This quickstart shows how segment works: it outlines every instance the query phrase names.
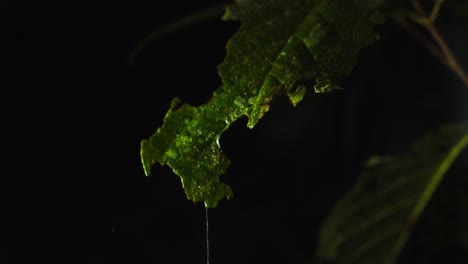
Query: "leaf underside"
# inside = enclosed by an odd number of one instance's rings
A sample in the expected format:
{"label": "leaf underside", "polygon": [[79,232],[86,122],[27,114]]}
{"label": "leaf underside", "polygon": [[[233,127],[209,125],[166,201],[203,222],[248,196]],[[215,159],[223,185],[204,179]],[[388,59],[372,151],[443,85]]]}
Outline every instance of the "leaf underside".
{"label": "leaf underside", "polygon": [[367,162],[366,167],[353,188],[341,198],[325,220],[321,229],[317,254],[320,259],[336,263],[357,263],[361,264],[372,263],[392,263],[399,254],[406,242],[413,226],[424,209],[444,175],[456,158],[468,144],[468,123],[442,127],[437,133],[427,135],[413,145],[412,153],[404,156],[373,156]]}
{"label": "leaf underside", "polygon": [[356,55],[363,46],[371,44],[375,37],[373,33],[374,26],[383,22],[383,16],[376,11],[378,0],[339,0],[331,1],[309,0],[238,0],[235,4],[227,8],[224,19],[241,20],[241,27],[228,42],[226,58],[218,68],[223,83],[206,104],[196,107],[185,104],[179,107],[176,98],[164,119],[163,125],[147,140],[141,141],[141,158],[146,175],[150,174],[154,162],[170,166],[176,174],[180,176],[187,198],[193,201],[204,201],[206,207],[215,207],[222,198],[232,196],[232,189],[220,181],[219,176],[224,174],[230,162],[219,147],[219,140],[223,132],[234,122],[243,116],[248,118],[248,127],[252,128],[269,109],[270,102],[274,96],[287,94],[294,106],[301,101],[307,89],[311,87],[318,93],[331,91],[340,88],[335,84],[349,74],[356,62]]}

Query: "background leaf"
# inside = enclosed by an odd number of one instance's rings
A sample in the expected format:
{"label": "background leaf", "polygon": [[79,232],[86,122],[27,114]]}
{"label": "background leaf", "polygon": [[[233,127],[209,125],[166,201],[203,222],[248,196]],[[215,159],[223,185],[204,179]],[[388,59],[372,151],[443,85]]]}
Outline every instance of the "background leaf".
{"label": "background leaf", "polygon": [[227,44],[227,55],[224,61],[218,68],[223,84],[213,95],[209,102],[196,108],[185,103],[179,109],[173,105],[165,117],[165,122],[149,140],[143,140],[141,146],[141,156],[146,175],[150,174],[151,166],[156,162],[169,165],[181,178],[188,199],[195,201],[205,201],[206,206],[214,208],[222,197],[232,197],[232,192],[230,187],[220,182],[219,176],[225,172],[230,162],[223,154],[218,143],[221,135],[231,124],[244,115],[248,118],[248,127],[252,128],[269,109],[269,105],[274,95],[287,94],[294,106],[301,101],[306,91],[306,86],[313,86],[316,92],[327,92],[340,88],[334,83],[350,73],[356,62],[356,55],[360,48],[371,43],[374,38],[373,31],[374,24],[383,23],[383,16],[376,11],[376,0],[358,1],[319,1],[315,0],[299,1],[264,0],[262,1],[239,1],[227,9],[224,19],[241,19],[242,25]]}
{"label": "background leaf", "polygon": [[464,151],[457,157],[457,161],[453,164],[434,194],[425,210],[421,215],[415,228],[412,230],[410,238],[405,246],[398,259],[398,263],[412,263],[410,254],[418,252],[418,261],[422,263],[440,263],[445,261],[447,255],[453,255],[453,263],[466,263],[466,256],[468,256],[468,250],[463,250],[463,239],[466,235],[467,226],[468,198],[468,164],[468,151]]}
{"label": "background leaf", "polygon": [[378,156],[372,157],[368,160],[364,171],[351,191],[344,196],[334,207],[322,226],[317,254],[320,259],[342,263],[391,263],[397,257],[408,238],[413,226],[424,209],[444,175],[459,154],[468,143],[468,123],[442,127],[438,133],[428,135],[414,144],[412,153],[404,156]]}

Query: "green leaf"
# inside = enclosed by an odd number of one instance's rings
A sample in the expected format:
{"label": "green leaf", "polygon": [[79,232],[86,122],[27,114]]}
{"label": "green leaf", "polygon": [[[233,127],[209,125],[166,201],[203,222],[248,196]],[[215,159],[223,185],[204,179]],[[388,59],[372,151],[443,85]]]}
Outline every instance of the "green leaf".
{"label": "green leaf", "polygon": [[468,253],[468,177],[464,174],[463,180],[460,184],[460,187],[457,193],[460,201],[459,212],[460,217],[458,229],[458,241],[461,247]]}
{"label": "green leaf", "polygon": [[414,144],[411,153],[403,156],[376,156],[369,159],[364,170],[352,190],[345,194],[332,210],[325,220],[321,230],[317,255],[321,259],[339,263],[392,263],[399,254],[406,242],[413,227],[445,174],[460,153],[468,144],[468,123],[442,127],[437,133],[428,135]]}
{"label": "green leaf", "polygon": [[376,24],[383,22],[382,15],[377,12],[376,0],[340,0],[330,1],[308,0],[239,0],[228,8],[223,19],[238,19],[242,21],[241,27],[228,42],[226,59],[218,68],[223,84],[206,104],[196,107],[185,104],[178,108],[172,106],[164,118],[164,123],[149,140],[143,140],[141,146],[141,156],[146,175],[150,174],[152,165],[157,162],[163,165],[169,165],[176,174],[180,176],[188,199],[195,201],[204,201],[207,207],[215,207],[221,198],[233,196],[231,189],[220,181],[219,177],[226,171],[229,161],[222,152],[218,143],[221,135],[231,124],[243,116],[248,118],[248,127],[252,128],[269,109],[269,105],[274,96],[287,94],[294,106],[301,101],[308,87],[314,87],[316,92],[326,92],[340,89],[336,83],[349,74],[356,62],[356,55],[360,48],[371,43],[374,38],[373,29]]}

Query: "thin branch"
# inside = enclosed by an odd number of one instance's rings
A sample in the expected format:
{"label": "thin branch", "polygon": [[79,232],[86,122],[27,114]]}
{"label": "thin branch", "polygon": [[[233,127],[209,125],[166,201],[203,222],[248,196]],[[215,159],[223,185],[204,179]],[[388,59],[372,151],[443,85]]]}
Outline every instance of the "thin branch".
{"label": "thin branch", "polygon": [[420,15],[425,16],[426,16],[424,9],[420,3],[419,0],[412,0],[411,2],[414,8]]}
{"label": "thin branch", "polygon": [[443,64],[449,67],[449,66],[443,55],[437,47],[437,46],[432,43],[429,39],[416,28],[411,24],[409,23],[408,22],[406,18],[397,15],[393,17],[393,21],[397,23],[398,25],[412,36],[419,42],[437,59]]}
{"label": "thin branch", "polygon": [[214,6],[192,13],[187,16],[180,19],[167,24],[160,28],[155,30],[138,42],[130,53],[128,57],[128,63],[131,65],[135,63],[136,59],[141,53],[143,49],[144,49],[157,39],[167,34],[184,28],[197,23],[211,19],[219,17],[221,19],[222,15],[225,10],[226,6],[225,4],[222,4]]}
{"label": "thin branch", "polygon": [[404,19],[395,19],[395,21],[401,25],[405,29],[416,37],[434,56],[440,60],[462,80],[466,88],[468,88],[468,77],[456,59],[453,53],[440,33],[435,27],[434,23],[439,13],[443,0],[436,0],[429,16],[427,16],[422,6],[418,0],[411,1],[414,8],[417,13],[409,16],[414,22],[420,25],[430,34],[437,46],[436,48],[420,33],[412,28]]}
{"label": "thin branch", "polygon": [[442,3],[443,5],[444,0],[436,0],[436,1],[432,9],[431,13],[429,17],[429,20],[433,22],[434,24],[434,22],[438,16]]}
{"label": "thin branch", "polygon": [[468,77],[461,66],[456,59],[450,48],[448,46],[444,39],[438,31],[433,25],[434,24],[430,23],[426,27],[429,32],[441,50],[444,55],[447,62],[448,66],[454,73],[458,75],[461,80],[462,80],[464,84],[468,89]]}

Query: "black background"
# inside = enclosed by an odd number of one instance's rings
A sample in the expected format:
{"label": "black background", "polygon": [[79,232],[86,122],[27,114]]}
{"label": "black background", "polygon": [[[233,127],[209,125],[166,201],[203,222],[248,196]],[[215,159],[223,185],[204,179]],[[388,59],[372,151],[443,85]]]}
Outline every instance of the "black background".
{"label": "black background", "polygon": [[[198,10],[220,3],[216,1],[161,2],[145,0],[114,2],[29,2],[19,1],[2,1],[3,50],[2,103],[4,125],[5,169],[2,174],[4,224],[1,236],[7,246],[0,258],[0,263],[49,263],[55,260],[65,263],[205,263],[205,212],[203,206],[186,200],[178,178],[166,167],[155,167],[152,177],[145,177],[139,159],[139,140],[149,137],[159,126],[172,98],[176,96],[193,105],[203,104],[221,83],[215,68],[225,56],[225,43],[238,27],[238,22],[224,22],[214,19],[168,34],[145,49],[133,67],[127,64],[127,56],[137,41],[162,25]],[[381,41],[359,53],[359,63],[351,75],[343,84],[345,91],[321,95],[311,93],[294,109],[286,98],[277,98],[268,113],[253,130],[247,128],[245,119],[238,120],[221,138],[221,145],[232,163],[222,180],[232,186],[235,197],[210,210],[211,263],[303,263],[312,256],[321,222],[340,195],[351,187],[359,172],[360,164],[371,154],[403,154],[413,140],[441,124],[468,119],[468,91],[459,80],[402,30],[390,23],[381,28]],[[443,32],[463,65],[467,65],[467,30],[455,19],[447,19]],[[434,253],[433,264],[449,256],[467,257],[465,253],[450,244]],[[415,250],[404,255],[408,262],[419,254]]]}

